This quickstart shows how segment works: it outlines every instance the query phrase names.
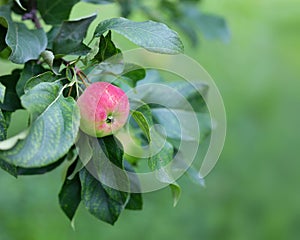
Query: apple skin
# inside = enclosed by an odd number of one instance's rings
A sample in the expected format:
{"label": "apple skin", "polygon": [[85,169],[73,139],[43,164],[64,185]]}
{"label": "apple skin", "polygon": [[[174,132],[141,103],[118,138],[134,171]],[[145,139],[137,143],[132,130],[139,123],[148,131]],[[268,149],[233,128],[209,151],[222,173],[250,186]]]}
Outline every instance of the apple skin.
{"label": "apple skin", "polygon": [[106,136],[113,134],[125,125],[129,114],[130,108],[128,98],[123,90],[107,82],[95,82],[88,86],[83,93],[77,100],[77,104],[80,110],[81,118],[80,125],[80,129],[87,134],[91,136],[100,138]]}

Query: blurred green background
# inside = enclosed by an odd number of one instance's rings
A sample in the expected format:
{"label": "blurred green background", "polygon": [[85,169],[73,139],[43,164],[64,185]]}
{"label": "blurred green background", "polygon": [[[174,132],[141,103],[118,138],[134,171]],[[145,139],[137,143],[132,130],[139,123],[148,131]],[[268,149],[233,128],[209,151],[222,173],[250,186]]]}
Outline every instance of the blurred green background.
{"label": "blurred green background", "polygon": [[[193,49],[185,39],[186,53],[196,59],[213,77],[224,99],[228,120],[228,131],[225,147],[217,165],[206,179],[206,188],[201,188],[191,183],[185,178],[180,181],[183,189],[182,197],[177,207],[173,208],[169,188],[145,195],[144,210],[140,212],[125,211],[115,226],[100,222],[86,212],[82,205],[77,213],[76,230],[73,231],[67,219],[59,208],[57,197],[62,181],[62,167],[51,173],[43,176],[21,177],[17,180],[0,170],[0,240],[98,239],[179,239],[233,240],[274,239],[300,239],[300,161],[300,93],[300,2],[296,0],[229,0],[210,0],[203,3],[203,10],[225,16],[232,32],[232,38],[229,44],[203,40],[197,49]],[[73,10],[72,17],[84,16],[95,11],[94,5],[80,4]],[[119,15],[114,5],[97,8],[101,19]],[[8,64],[0,60],[0,74],[9,73],[11,69]],[[119,46],[124,49],[132,46],[120,38]]]}

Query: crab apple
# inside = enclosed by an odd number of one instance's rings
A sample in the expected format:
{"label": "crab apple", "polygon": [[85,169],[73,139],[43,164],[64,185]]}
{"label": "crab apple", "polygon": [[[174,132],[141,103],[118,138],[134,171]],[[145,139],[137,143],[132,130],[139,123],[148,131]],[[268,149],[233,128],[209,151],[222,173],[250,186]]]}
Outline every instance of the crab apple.
{"label": "crab apple", "polygon": [[80,129],[87,134],[98,138],[110,135],[114,133],[124,126],[127,120],[129,113],[130,108],[128,98],[123,90],[107,82],[96,82],[88,86],[83,93],[77,100],[77,104],[79,107],[81,115]]}

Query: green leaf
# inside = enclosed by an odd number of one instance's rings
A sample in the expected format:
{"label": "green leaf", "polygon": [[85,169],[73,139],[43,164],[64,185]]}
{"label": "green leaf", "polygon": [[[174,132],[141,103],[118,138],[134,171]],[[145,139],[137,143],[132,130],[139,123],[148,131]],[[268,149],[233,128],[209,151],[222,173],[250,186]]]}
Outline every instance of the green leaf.
{"label": "green leaf", "polygon": [[29,79],[26,84],[24,88],[25,90],[25,92],[33,88],[37,85],[44,82],[52,82],[59,81],[64,79],[66,78],[60,78],[62,77],[53,74],[53,73],[49,71],[35,76]]}
{"label": "green leaf", "polygon": [[[154,155],[149,158],[148,164],[151,170],[153,171],[158,170],[164,167],[173,160],[173,155],[174,151],[173,147],[169,142],[165,141],[160,151]],[[155,142],[158,146],[156,147],[161,147],[159,146],[162,142],[163,141],[158,141],[159,136],[156,136],[155,141]]]}
{"label": "green leaf", "polygon": [[78,161],[77,161],[73,171],[68,177],[68,179],[72,179],[80,170],[86,166],[88,162],[92,159],[93,155],[93,151],[92,147],[90,143],[90,137],[81,131],[80,131],[78,136],[78,140],[76,144],[76,148],[78,153]]}
{"label": "green leaf", "polygon": [[168,183],[171,189],[173,198],[173,205],[176,206],[180,197],[181,192],[181,188],[180,187],[173,178],[172,175],[169,170],[169,167],[165,166],[168,164],[173,160],[174,149],[172,145],[168,142],[166,140],[162,148],[158,153],[153,156],[149,157],[148,164],[149,166],[152,171],[156,171],[156,178],[163,183]]}
{"label": "green leaf", "polygon": [[3,103],[4,101],[6,87],[0,82],[0,103]]}
{"label": "green leaf", "polygon": [[133,7],[134,4],[138,4],[131,0],[116,0],[120,6],[121,10],[121,16],[125,18],[128,18],[132,11]]}
{"label": "green leaf", "polygon": [[88,211],[97,218],[110,224],[114,224],[125,207],[128,200],[128,194],[124,193],[108,187],[104,185],[97,179],[93,176],[90,173],[85,167],[80,172],[80,179],[82,188],[81,197],[84,204]]}
{"label": "green leaf", "polygon": [[4,101],[2,102],[0,102],[0,109],[11,112],[15,111],[18,109],[22,108],[20,101],[20,99],[17,94],[16,89],[16,85],[20,77],[20,70],[14,70],[11,75],[7,75],[3,76],[0,77],[0,83],[5,86],[6,90],[5,92]]}
{"label": "green leaf", "polygon": [[226,22],[225,19],[219,16],[211,14],[201,14],[203,15],[199,16],[199,21],[197,21],[199,27],[202,31],[205,37],[210,40],[219,39],[223,41],[224,42],[229,42],[230,38],[230,32]]}
{"label": "green leaf", "polygon": [[[165,131],[168,138],[174,139],[180,141],[198,141],[199,137],[203,139],[210,133],[211,129],[211,121],[209,113],[196,113],[183,110],[173,109],[170,110],[165,108],[153,108],[152,111],[153,117],[158,124],[162,125]],[[200,130],[200,136],[196,135],[195,128],[194,130],[195,125],[188,122],[192,120],[196,120],[196,123]],[[178,122],[180,118],[181,122]]]}
{"label": "green leaf", "polygon": [[169,184],[172,194],[173,200],[173,204],[174,208],[178,203],[181,195],[181,187],[175,182],[171,182],[170,185]]}
{"label": "green leaf", "polygon": [[164,24],[151,21],[140,22],[136,22],[128,20],[124,18],[113,18],[111,19],[105,20],[98,25],[94,33],[94,37],[99,37],[109,30],[113,30],[118,33],[124,36],[134,43],[150,51],[159,53],[172,54],[177,54],[183,52],[183,45],[177,33],[171,30]]}
{"label": "green leaf", "polygon": [[41,83],[22,96],[22,104],[32,115],[32,121],[28,135],[25,139],[18,141],[16,145],[11,149],[0,152],[0,158],[13,165],[26,168],[37,168],[49,165],[55,162],[67,153],[76,140],[77,133],[79,128],[80,116],[78,108],[73,98],[65,98],[63,97],[61,88],[59,83]]}
{"label": "green leaf", "polygon": [[21,73],[20,77],[16,85],[16,91],[19,97],[21,97],[24,93],[24,88],[28,80],[33,77],[44,72],[46,70],[40,65],[39,65],[34,61],[28,61],[27,63],[26,61],[24,68]]}
{"label": "green leaf", "polygon": [[17,173],[17,168],[15,166],[8,163],[0,158],[0,168],[1,168],[5,171],[12,175],[12,176],[16,177],[18,176]]}
{"label": "green leaf", "polygon": [[0,7],[0,21],[5,21],[8,27],[8,29],[5,40],[7,45],[11,48],[12,52],[9,58],[13,63],[21,64],[33,59],[38,59],[41,52],[45,51],[47,44],[47,38],[45,33],[43,29],[29,30],[25,24],[13,22],[10,15],[10,7],[7,5]]}
{"label": "green leaf", "polygon": [[26,10],[22,5],[20,1],[21,0],[14,0],[22,10],[26,11]]}
{"label": "green leaf", "polygon": [[45,50],[45,51],[41,53],[41,56],[45,62],[46,63],[47,63],[49,67],[53,70],[53,65],[55,57],[53,53],[54,52],[48,51],[50,50]]}
{"label": "green leaf", "polygon": [[7,46],[6,42],[5,41],[6,34],[7,32],[7,28],[6,28],[1,25],[0,26],[0,52],[6,48]]}
{"label": "green leaf", "polygon": [[147,120],[147,119],[143,114],[142,112],[134,110],[131,111],[132,115],[132,116],[143,132],[147,138],[148,142],[151,142],[151,137],[150,128],[151,128],[150,124]]}
{"label": "green leaf", "polygon": [[[40,115],[44,114],[45,110],[46,110],[50,107],[52,107],[52,103],[56,103],[57,99],[58,98],[59,98],[61,94],[60,92],[62,87],[60,83],[55,83],[41,82],[41,83],[32,88],[32,89],[28,88],[25,93],[26,94],[21,97],[22,105],[31,113],[31,117],[32,121],[36,120]],[[48,75],[47,72],[46,74],[42,74],[42,76],[47,75]],[[37,78],[33,78],[34,81]]]}
{"label": "green leaf", "polygon": [[90,48],[86,46],[83,42],[83,40],[85,37],[89,26],[96,17],[96,15],[92,15],[92,16],[72,21],[64,21],[57,35],[53,41],[53,51],[56,55],[58,54],[67,55],[65,54],[74,55],[83,55],[87,54],[90,50]]}
{"label": "green leaf", "polygon": [[70,179],[66,178],[62,187],[59,194],[59,200],[60,206],[63,211],[70,220],[71,221],[73,220],[74,216],[79,205],[81,201],[81,184],[79,176],[79,174],[76,174],[74,178]]}
{"label": "green leaf", "polygon": [[111,31],[109,31],[107,35],[105,37],[102,35],[101,34],[99,45],[99,50],[97,54],[95,55],[94,59],[99,62],[102,62],[107,59],[114,56],[115,55],[121,53],[121,52],[115,45],[112,41],[111,38]]}
{"label": "green leaf", "polygon": [[[135,175],[130,175],[132,176],[130,180],[130,187],[131,191],[133,188],[135,191],[136,192],[131,192],[130,195],[128,203],[127,203],[125,208],[131,210],[141,210],[143,206],[143,202],[142,195],[139,191],[138,193],[137,190],[141,190],[140,187],[140,185],[138,177]],[[126,161],[124,161],[124,167],[126,171],[130,172],[134,172],[134,170],[130,163]]]}
{"label": "green leaf", "polygon": [[60,30],[61,26],[60,25],[58,26],[54,26],[48,31],[46,35],[47,35],[48,42],[47,47],[47,49],[51,49],[52,51],[53,47],[53,42],[56,37],[58,34]]}
{"label": "green leaf", "polygon": [[27,128],[26,130],[25,130],[14,136],[10,138],[4,140],[0,142],[0,150],[7,150],[11,149],[17,144],[19,140],[23,140],[24,139],[28,136],[28,132],[29,132]]}
{"label": "green leaf", "polygon": [[124,71],[123,72],[121,78],[126,84],[133,88],[136,87],[138,81],[139,81],[145,78],[146,76],[146,70],[142,67],[138,65],[131,63],[125,63]]}
{"label": "green leaf", "polygon": [[230,32],[229,28],[225,19],[219,16],[213,14],[209,14],[203,13],[196,8],[195,8],[193,4],[187,4],[182,6],[182,17],[183,21],[189,23],[192,27],[197,28],[203,33],[204,37],[208,39],[209,40],[220,40],[224,42],[228,42],[230,39]]}
{"label": "green leaf", "polygon": [[191,179],[194,183],[203,187],[205,186],[205,182],[204,178],[200,175],[199,170],[195,170],[197,169],[193,166],[190,166],[185,160],[181,152],[179,150],[176,155],[176,157],[172,163],[172,167],[173,171],[180,171],[184,170],[186,175]]}
{"label": "green leaf", "polygon": [[68,19],[72,9],[74,5],[80,1],[81,0],[67,0],[69,1],[63,0],[37,0],[37,6],[40,13],[43,19],[47,24],[51,25],[55,25],[59,24],[63,21]]}
{"label": "green leaf", "polygon": [[27,168],[17,167],[17,174],[20,175],[38,175],[47,173],[55,169],[63,163],[66,159],[65,155],[64,157],[53,163],[47,166],[42,167],[38,168]]}
{"label": "green leaf", "polygon": [[80,1],[96,4],[106,4],[115,3],[115,0],[82,0]]}
{"label": "green leaf", "polygon": [[8,123],[2,110],[0,108],[0,141],[2,141],[6,139],[7,135]]}

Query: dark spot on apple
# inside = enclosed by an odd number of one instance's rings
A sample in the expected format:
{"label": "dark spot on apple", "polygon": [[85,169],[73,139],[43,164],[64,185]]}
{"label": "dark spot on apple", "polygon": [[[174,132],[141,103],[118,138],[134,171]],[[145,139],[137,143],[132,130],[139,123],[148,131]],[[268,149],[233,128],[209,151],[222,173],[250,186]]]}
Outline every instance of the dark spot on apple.
{"label": "dark spot on apple", "polygon": [[113,115],[112,117],[111,115],[107,117],[106,122],[106,123],[110,124],[114,122],[114,120]]}

